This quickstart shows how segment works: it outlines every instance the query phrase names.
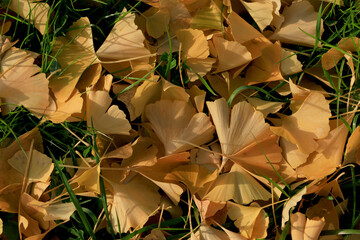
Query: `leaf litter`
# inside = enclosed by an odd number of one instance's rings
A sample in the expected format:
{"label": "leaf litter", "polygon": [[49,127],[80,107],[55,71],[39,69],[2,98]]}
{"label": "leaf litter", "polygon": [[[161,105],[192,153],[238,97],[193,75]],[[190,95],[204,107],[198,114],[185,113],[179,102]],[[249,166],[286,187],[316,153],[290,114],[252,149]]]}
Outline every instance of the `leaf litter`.
{"label": "leaf litter", "polygon": [[[180,239],[255,239],[290,234],[293,239],[318,239],[323,230],[340,230],[339,220],[346,209],[348,199],[344,198],[338,180],[344,168],[357,166],[360,161],[359,147],[360,137],[357,119],[358,96],[357,92],[359,42],[357,37],[342,38],[332,45],[320,40],[324,32],[323,6],[308,0],[290,1],[267,0],[239,1],[144,0],[145,12],[126,5],[104,40],[95,47],[93,21],[85,16],[76,20],[63,35],[54,37],[50,62],[59,64],[59,70],[52,72],[39,68],[39,53],[20,48],[7,32],[13,20],[1,22],[3,28],[0,44],[0,109],[3,120],[21,105],[41,121],[38,126],[16,136],[13,131],[0,146],[0,211],[16,214],[19,234],[23,239],[42,239],[53,229],[71,220],[78,209],[69,199],[87,197],[103,198],[103,210],[93,227],[95,234],[105,228],[113,234],[131,233],[137,239],[166,239],[171,236],[171,229],[161,228],[164,210],[174,219],[185,214],[188,231]],[[86,134],[83,138],[66,128],[77,140],[76,145],[91,146],[86,154],[71,149],[64,155],[55,156],[42,145],[46,138],[40,124],[60,124],[77,123],[85,121]],[[44,2],[13,0],[4,8],[33,25],[44,36],[49,33],[52,6]],[[307,68],[302,56],[324,45],[328,47],[312,68]],[[72,193],[65,190],[55,177],[59,170],[54,170],[54,163],[67,171]],[[338,76],[339,82],[334,83],[328,72],[346,68],[345,60],[348,68],[348,76]],[[140,231],[153,223],[158,223],[158,229],[150,228],[145,233]],[[1,219],[0,235],[5,235],[5,219]],[[335,2],[325,3],[326,8],[337,7]],[[346,110],[340,113],[340,104],[346,104]],[[348,91],[340,91],[341,83]],[[300,52],[296,46],[309,51]]]}

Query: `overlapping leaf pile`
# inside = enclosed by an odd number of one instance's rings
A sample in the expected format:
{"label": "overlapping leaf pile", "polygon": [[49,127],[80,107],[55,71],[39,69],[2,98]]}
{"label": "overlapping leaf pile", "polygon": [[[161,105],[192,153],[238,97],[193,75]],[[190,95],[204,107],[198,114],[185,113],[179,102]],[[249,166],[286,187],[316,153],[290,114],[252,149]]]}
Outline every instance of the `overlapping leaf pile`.
{"label": "overlapping leaf pile", "polygon": [[[69,185],[76,195],[94,197],[101,195],[101,181],[104,181],[111,226],[115,234],[135,231],[148,224],[151,216],[159,221],[164,210],[169,212],[174,219],[184,214],[178,203],[187,199],[190,208],[197,207],[200,217],[200,226],[190,222],[191,233],[186,237],[193,239],[247,239],[266,238],[269,233],[275,234],[290,224],[292,239],[316,239],[322,230],[339,229],[338,216],[347,205],[334,174],[347,163],[360,164],[358,127],[347,141],[357,102],[352,100],[350,95],[339,99],[347,104],[348,111],[341,115],[330,109],[330,102],[338,100],[322,87],[337,87],[337,82],[330,83],[321,68],[321,64],[328,71],[333,70],[339,60],[345,57],[352,73],[349,91],[358,77],[354,69],[354,57],[359,46],[359,38],[344,39],[334,48],[323,55],[318,67],[308,68],[305,74],[296,54],[289,47],[299,45],[312,49],[322,45],[316,38],[323,33],[322,20],[318,18],[319,2],[306,0],[294,1],[267,0],[239,1],[144,0],[149,6],[146,11],[139,14],[125,10],[101,46],[95,51],[89,18],[83,17],[73,23],[66,35],[57,38],[52,49],[52,59],[61,67],[56,71],[43,73],[34,60],[39,58],[37,53],[17,48],[6,33],[11,21],[3,22],[3,33],[1,37],[0,88],[1,113],[5,116],[17,106],[23,106],[44,121],[58,123],[86,120],[89,129],[94,129],[96,148],[92,149],[92,157],[86,159],[77,151],[77,164],[57,155],[70,176]],[[60,224],[58,220],[67,221],[75,209],[73,202],[61,202],[69,195],[65,189],[59,196],[49,187],[55,163],[45,153],[40,132],[36,128],[9,144],[0,144],[0,211],[18,213],[19,230],[24,238],[41,239],[51,230]],[[49,6],[45,3],[10,1],[9,9],[26,19],[30,15],[34,25],[42,34],[46,34]],[[283,213],[279,229],[268,229],[270,218],[263,208],[282,203]],[[295,208],[305,195],[320,196],[320,201],[301,211]],[[166,239],[167,231],[153,231],[146,239]],[[101,215],[95,231],[106,226],[105,216]],[[125,104],[122,110],[113,102],[114,97]],[[251,17],[256,25],[256,29],[241,16]],[[227,228],[224,222],[233,222],[234,227]],[[88,144],[79,138],[79,144]]]}

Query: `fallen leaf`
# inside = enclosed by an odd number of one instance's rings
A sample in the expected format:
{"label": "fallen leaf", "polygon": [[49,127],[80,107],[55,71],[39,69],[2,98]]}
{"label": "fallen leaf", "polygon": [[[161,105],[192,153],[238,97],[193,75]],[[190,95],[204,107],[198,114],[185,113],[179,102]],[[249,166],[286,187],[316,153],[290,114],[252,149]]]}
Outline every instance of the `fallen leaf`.
{"label": "fallen leaf", "polygon": [[233,199],[236,203],[243,204],[248,204],[255,200],[268,200],[271,196],[271,194],[247,172],[240,166],[235,163],[232,167],[230,172],[219,175],[212,185],[208,193],[202,198],[217,202],[223,202]]}
{"label": "fallen leaf", "polygon": [[216,69],[213,73],[217,73],[230,70],[241,66],[249,63],[253,59],[251,54],[246,47],[242,44],[236,41],[230,41],[225,39],[221,37],[213,37],[213,42],[217,55],[217,60],[218,60],[217,64]]}
{"label": "fallen leaf", "polygon": [[349,138],[348,141],[346,148],[344,160],[344,165],[350,163],[356,163],[360,164],[360,126],[358,126],[353,132]]}
{"label": "fallen leaf", "polygon": [[150,216],[156,213],[160,202],[160,195],[158,192],[158,187],[145,178],[139,175],[137,175],[128,182],[126,183],[120,183],[111,182],[113,189],[113,199],[111,205],[110,216],[114,231],[124,233],[132,228],[134,229],[141,228],[147,221]]}
{"label": "fallen leaf", "polygon": [[[283,10],[284,21],[280,28],[275,31],[269,38],[271,40],[278,40],[284,43],[295,44],[297,45],[313,47],[316,42],[314,38],[307,35],[316,36],[316,31],[317,19],[318,13],[314,11],[313,7],[308,0],[303,0],[294,2],[289,6],[285,7],[284,12]],[[320,38],[324,30],[323,25],[323,21],[321,18],[319,38]]]}
{"label": "fallen leaf", "polygon": [[[271,130],[276,134],[283,137],[290,142],[297,145],[297,146],[304,154],[309,154],[316,150],[318,146],[316,139],[320,139],[326,137],[328,134],[330,129],[329,122],[329,118],[331,115],[328,102],[322,94],[315,92],[311,92],[305,99],[299,109],[294,113],[290,116],[282,116],[281,120],[281,127],[271,127]],[[316,114],[317,118],[313,118],[314,114]]]}
{"label": "fallen leaf", "polygon": [[250,2],[248,2],[241,0],[241,2],[254,20],[262,32],[271,22],[272,22],[274,9],[273,4],[276,2],[280,8],[281,3],[279,2],[281,1],[261,0],[257,0]]}
{"label": "fallen leaf", "polygon": [[41,34],[43,34],[47,31],[49,31],[47,28],[48,19],[50,7],[47,3],[43,2],[39,2],[34,0],[10,0],[9,5],[8,3],[8,8],[20,15],[21,17],[32,24],[39,30]]}
{"label": "fallen leaf", "polygon": [[[321,60],[321,65],[327,70],[331,69],[336,66],[336,65],[340,59],[344,57],[344,52],[356,52],[359,47],[360,43],[359,38],[355,37],[350,37],[348,38],[344,38],[339,41],[337,45],[337,50],[336,48],[332,48],[327,52],[322,55]],[[344,51],[342,52],[341,53],[338,49]]]}
{"label": "fallen leaf", "polygon": [[[319,202],[315,205],[311,207],[306,210],[306,215],[309,219],[313,219],[317,217],[322,218],[324,218],[324,225],[323,230],[338,230],[339,228],[339,217],[334,206],[333,201],[325,198],[321,198]],[[325,239],[339,239],[338,236],[327,236],[329,237],[325,237]]]}
{"label": "fallen leaf", "polygon": [[52,51],[52,55],[60,65],[62,70],[60,75],[54,75],[50,80],[50,87],[55,97],[56,102],[64,103],[69,99],[75,88],[83,72],[92,64],[98,62],[95,52],[93,44],[91,26],[89,19],[87,17],[83,17],[78,20],[70,27],[72,30],[67,32],[66,36],[56,38]]}
{"label": "fallen leaf", "polygon": [[44,182],[48,181],[52,172],[54,168],[54,164],[52,163],[52,159],[48,157],[44,154],[39,152],[36,150],[32,150],[31,159],[27,159],[31,152],[26,152],[27,156],[20,150],[11,157],[8,161],[9,165],[11,166],[23,175],[25,175],[26,166],[28,161],[30,161],[29,169],[27,175],[28,173],[28,180],[31,182],[39,181]]}
{"label": "fallen leaf", "polygon": [[256,110],[262,113],[264,117],[271,113],[275,113],[277,112],[283,107],[284,103],[282,102],[272,102],[263,100],[258,98],[252,97],[251,97],[246,100],[256,109]]}
{"label": "fallen leaf", "polygon": [[228,213],[230,219],[235,220],[234,225],[238,228],[241,235],[248,239],[252,239],[265,238],[267,235],[267,230],[269,222],[269,217],[266,216],[266,212],[259,206],[244,206],[230,202],[227,203]]}
{"label": "fallen leaf", "polygon": [[2,57],[0,65],[0,97],[3,103],[8,103],[9,105],[2,106],[2,111],[4,115],[4,106],[8,109],[13,109],[17,106],[23,106],[38,116],[42,116],[49,104],[49,89],[48,87],[49,83],[44,73],[40,73],[41,68],[34,64],[35,57],[37,54],[29,52],[13,47],[5,52]]}
{"label": "fallen leaf", "polygon": [[145,38],[142,32],[135,23],[135,13],[128,13],[118,21],[117,21],[109,34],[106,39],[97,51],[96,54],[102,62],[103,67],[116,76],[120,74],[123,76],[124,74],[123,70],[130,67],[130,60],[141,60],[141,62],[148,63],[148,59],[150,55],[150,51],[144,46],[144,42]]}
{"label": "fallen leaf", "polygon": [[199,112],[203,112],[204,104],[205,103],[206,91],[200,89],[198,86],[194,85],[189,89],[185,91],[190,95],[190,99],[194,107],[196,107],[197,111]]}
{"label": "fallen leaf", "polygon": [[195,195],[199,190],[203,188],[205,184],[213,181],[217,178],[218,172],[216,171],[212,172],[212,173],[204,167],[200,165],[196,164],[190,164],[188,165],[183,165],[173,169],[171,173],[165,176],[165,180],[172,180],[179,181],[186,185],[192,195]]}
{"label": "fallen leaf", "polygon": [[281,225],[281,229],[284,229],[286,222],[289,221],[290,215],[292,211],[292,210],[298,203],[302,198],[305,193],[306,195],[306,191],[307,189],[305,186],[303,189],[299,191],[285,202],[282,212],[282,218]]}
{"label": "fallen leaf", "polygon": [[[191,28],[204,30],[211,29],[217,30],[221,30],[222,26],[221,21],[222,19],[221,14],[222,14],[219,8],[212,2],[211,1],[209,6],[205,6],[197,10],[194,17],[192,19],[190,23]],[[202,1],[197,1],[200,2]]]}
{"label": "fallen leaf", "polygon": [[164,235],[161,230],[157,229],[153,229],[152,231],[151,229],[151,233],[145,236],[144,240],[166,240],[165,236]]}
{"label": "fallen leaf", "polygon": [[299,212],[291,215],[291,233],[292,239],[297,240],[308,240],[319,239],[320,234],[325,224],[325,222],[324,218],[316,218],[310,219],[306,218],[305,214],[303,214]]}
{"label": "fallen leaf", "polygon": [[[342,123],[337,127],[330,131],[329,135],[325,138],[317,141],[319,146],[314,153],[310,154],[309,159],[308,157],[307,162],[297,168],[297,174],[304,176],[308,179],[320,179],[332,173],[341,165],[341,161],[343,156],[345,143],[347,138],[348,129],[344,123]],[[334,146],[338,146],[335,149]]]}
{"label": "fallen leaf", "polygon": [[200,145],[207,143],[213,138],[214,128],[209,119],[204,113],[196,113],[195,109],[187,103],[183,101],[177,101],[161,100],[155,103],[147,105],[145,111],[146,115],[149,120],[152,127],[158,137],[163,144],[167,155],[172,153],[184,151],[194,147],[188,143]]}
{"label": "fallen leaf", "polygon": [[303,67],[301,63],[297,58],[297,55],[292,51],[281,48],[281,56],[280,69],[281,73],[283,76],[287,76],[295,74],[301,72]]}
{"label": "fallen leaf", "polygon": [[131,127],[129,122],[126,118],[126,114],[115,105],[110,106],[112,100],[108,93],[104,91],[89,91],[86,96],[87,96],[86,106],[87,108],[87,125],[97,130],[106,134],[113,134],[130,135],[129,130],[130,132]]}

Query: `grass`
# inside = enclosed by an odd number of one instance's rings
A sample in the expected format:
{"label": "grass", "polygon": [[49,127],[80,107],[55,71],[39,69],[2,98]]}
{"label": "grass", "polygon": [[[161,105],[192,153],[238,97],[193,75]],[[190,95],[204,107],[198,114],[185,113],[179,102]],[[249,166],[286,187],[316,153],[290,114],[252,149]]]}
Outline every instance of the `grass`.
{"label": "grass", "polygon": [[[87,127],[86,122],[55,124],[48,121],[42,122],[22,107],[18,107],[7,115],[0,118],[0,140],[1,146],[7,145],[14,139],[36,127],[40,130],[44,143],[45,153],[52,158],[55,165],[55,170],[52,175],[50,189],[58,187],[53,194],[58,195],[64,190],[68,192],[70,198],[63,201],[70,201],[74,203],[77,211],[71,216],[70,220],[51,231],[45,239],[50,239],[54,236],[59,236],[63,239],[127,239],[154,229],[165,230],[171,234],[166,239],[177,239],[189,237],[190,223],[194,224],[191,228],[196,229],[198,221],[198,211],[194,203],[189,207],[184,202],[180,202],[180,206],[184,209],[190,208],[190,222],[187,215],[172,219],[169,213],[164,213],[164,221],[159,224],[150,224],[132,233],[116,234],[110,223],[105,186],[102,178],[100,178],[100,194],[98,198],[76,196],[68,182],[70,175],[65,168],[61,166],[63,159],[70,158],[76,163],[76,152],[80,153],[83,158],[92,157],[99,163],[100,159],[96,143],[96,135],[93,129]],[[0,14],[0,20],[10,19],[14,21],[10,32],[13,40],[18,40],[16,47],[41,53],[41,71],[47,74],[54,72],[61,67],[51,55],[55,38],[66,34],[72,23],[81,17],[87,16],[90,20],[96,49],[100,46],[122,13],[124,7],[135,6],[138,11],[146,10],[146,5],[136,1],[98,0],[91,4],[86,1],[66,0],[46,0],[50,7],[52,21],[48,22],[44,36],[27,21],[18,16],[11,15],[6,11]],[[288,48],[296,51],[299,59],[307,69],[316,65],[323,54],[336,45],[340,39],[360,35],[360,9],[352,0],[344,0],[344,7],[329,4],[320,8],[318,23],[321,17],[324,22],[325,32],[320,40],[319,28],[317,34],[313,37],[323,45],[312,49],[294,45],[283,45]],[[340,218],[340,230],[323,231],[321,235],[344,235],[348,240],[352,234],[360,235],[359,225],[360,211],[357,194],[360,190],[360,171],[359,166],[351,166],[338,170],[329,180],[339,176],[339,183],[345,197],[348,201],[348,209]],[[347,102],[342,101],[343,97],[351,96],[354,101],[360,101],[360,81],[356,81],[350,93],[349,80],[351,76],[351,72],[344,58],[336,67],[336,76],[339,80],[337,87],[332,83],[330,73],[324,72],[328,81],[332,84],[333,88],[324,87],[331,95],[331,111],[341,120],[343,114],[354,109],[352,104],[348,110]],[[180,63],[183,69],[189,69],[185,61],[181,63],[177,61],[178,57],[177,52],[172,52],[170,36],[169,38],[170,52],[163,55],[153,71],[157,71],[165,78],[171,78],[173,83],[180,86],[186,86],[189,82],[185,73],[181,77],[178,70]],[[270,220],[267,236],[274,237],[278,231],[282,239],[289,239],[289,223],[283,230],[279,229],[284,201],[280,201],[277,205],[265,208]],[[265,100],[289,103],[290,99],[277,94],[276,89],[263,84],[256,86],[243,86],[235,90],[229,99],[229,106],[237,94],[248,88],[257,91],[255,96]],[[0,212],[0,217],[4,223],[4,235],[9,239],[18,239],[17,222],[17,215],[9,213]],[[315,195],[311,195],[303,199],[296,211],[302,211],[318,202],[320,197]],[[294,195],[307,184],[303,184],[292,191],[286,188],[280,200],[284,200]],[[104,218],[109,230],[104,229],[94,232],[100,218]],[[348,126],[352,130],[359,125],[359,113],[355,113],[353,122]],[[358,48],[357,56],[352,56],[358,77],[360,68]],[[204,78],[200,78],[210,96],[216,94]],[[133,84],[123,90],[119,95],[145,80],[146,76],[137,80]],[[300,82],[305,74],[301,73],[290,77]],[[235,228],[232,222],[228,220],[225,226],[230,230]],[[88,144],[79,144],[79,137]],[[6,0],[1,6],[6,9]],[[186,201],[187,197],[185,193],[182,198]]]}

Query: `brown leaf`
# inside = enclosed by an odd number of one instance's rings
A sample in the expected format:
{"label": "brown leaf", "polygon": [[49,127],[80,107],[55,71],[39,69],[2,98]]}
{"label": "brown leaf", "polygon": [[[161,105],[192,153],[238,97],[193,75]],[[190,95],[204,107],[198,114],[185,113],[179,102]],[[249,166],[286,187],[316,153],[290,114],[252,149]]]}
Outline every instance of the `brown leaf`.
{"label": "brown leaf", "polygon": [[129,130],[130,132],[131,127],[128,121],[124,112],[114,105],[110,106],[112,100],[108,93],[104,91],[89,91],[87,94],[87,123],[89,127],[93,127],[97,130],[106,134],[113,134],[130,135]]}
{"label": "brown leaf", "polygon": [[[306,33],[316,37],[316,29],[317,19],[318,13],[314,11],[313,7],[308,0],[303,0],[294,2],[288,7],[286,7],[282,13],[285,19],[280,29],[276,30],[273,35],[270,36],[269,40],[278,40],[285,43],[294,44],[305,46],[313,47],[315,43],[315,39],[305,34]],[[323,20],[321,18],[320,38],[324,30],[323,27]]]}
{"label": "brown leaf", "polygon": [[358,126],[353,132],[349,138],[348,141],[346,148],[344,161],[344,165],[348,163],[356,163],[360,164],[360,126]]}
{"label": "brown leaf", "polygon": [[326,137],[328,134],[330,129],[329,122],[329,118],[331,115],[328,102],[322,94],[315,92],[311,92],[305,99],[299,109],[294,113],[290,116],[282,116],[282,123],[281,127],[272,127],[271,130],[276,134],[283,137],[290,142],[297,145],[297,146],[304,154],[309,154],[316,150],[318,143],[314,140]]}
{"label": "brown leaf", "polygon": [[[321,63],[325,70],[328,70],[332,68],[337,64],[340,59],[344,57],[344,53],[332,47],[329,51],[322,55],[321,59]],[[356,52],[359,47],[360,43],[359,38],[355,37],[350,37],[348,38],[344,38],[339,41],[337,45],[337,47],[345,52]]]}
{"label": "brown leaf", "polygon": [[[307,162],[297,168],[297,174],[304,176],[309,179],[320,179],[334,172],[341,164],[344,148],[348,133],[348,129],[344,123],[342,123],[337,127],[330,131],[329,135],[325,138],[317,141],[319,146],[314,153],[310,154],[309,159],[308,157]],[[333,146],[337,146],[336,148]]]}
{"label": "brown leaf", "polygon": [[212,172],[212,173],[204,167],[200,165],[196,164],[190,164],[188,165],[183,165],[176,168],[172,170],[171,174],[166,175],[165,180],[172,180],[179,181],[185,184],[191,193],[192,195],[196,194],[199,190],[203,188],[205,184],[213,181],[217,178],[218,172],[216,171]]}
{"label": "brown leaf", "polygon": [[209,119],[204,113],[196,113],[195,109],[187,103],[183,101],[177,101],[161,100],[155,103],[147,105],[145,110],[147,118],[148,118],[153,129],[163,144],[167,155],[172,153],[184,151],[194,147],[190,144],[201,145],[207,143],[213,138],[214,128]]}
{"label": "brown leaf", "polygon": [[28,20],[39,30],[41,34],[44,34],[47,29],[48,32],[47,25],[50,7],[47,3],[43,2],[40,2],[32,0],[10,0],[8,7],[13,11],[20,15],[23,19]]}
{"label": "brown leaf", "polygon": [[124,75],[123,70],[130,67],[130,60],[139,60],[144,63],[148,63],[148,59],[150,55],[150,51],[144,46],[144,42],[145,38],[141,30],[136,26],[135,21],[135,13],[128,13],[116,23],[104,42],[97,51],[96,53],[103,65],[110,73],[114,73],[114,75]]}
{"label": "brown leaf", "polygon": [[29,52],[13,47],[5,52],[2,57],[0,67],[1,74],[0,75],[0,97],[4,103],[15,104],[15,105],[4,106],[1,108],[7,107],[13,110],[16,106],[20,106],[22,105],[38,116],[42,116],[49,104],[49,90],[48,86],[49,82],[44,73],[40,73],[41,68],[34,64],[35,57],[37,54]]}
{"label": "brown leaf", "polygon": [[245,46],[239,42],[227,40],[221,37],[213,37],[214,46],[216,50],[217,56],[218,61],[216,69],[213,73],[217,73],[233,69],[249,63],[253,59],[251,54]]}
{"label": "brown leaf", "polygon": [[248,239],[252,239],[265,238],[267,235],[267,230],[269,222],[269,217],[266,216],[266,212],[262,208],[256,204],[248,206],[244,206],[230,202],[227,203],[228,213],[229,217],[233,220],[235,225],[239,230],[241,235]]}
{"label": "brown leaf", "polygon": [[240,204],[248,204],[255,200],[268,200],[272,195],[261,185],[248,173],[240,166],[236,164],[234,164],[230,172],[219,175],[218,177],[211,186],[211,188],[208,192],[203,199],[206,199],[217,202],[224,202],[232,199],[236,202]]}
{"label": "brown leaf", "polygon": [[114,231],[123,233],[127,232],[131,228],[135,229],[140,228],[146,223],[149,217],[155,213],[160,202],[160,195],[158,192],[158,187],[145,178],[139,175],[122,184],[112,182],[111,184],[113,188],[113,198],[110,212],[110,216]]}
{"label": "brown leaf", "polygon": [[50,81],[50,86],[55,96],[57,104],[59,102],[64,103],[69,99],[75,88],[82,74],[92,63],[97,62],[97,57],[95,54],[92,37],[92,33],[89,19],[83,16],[70,27],[73,30],[67,32],[66,36],[58,37],[55,41],[52,53],[52,56],[56,58],[57,62],[61,65],[62,70],[61,75],[58,76],[54,75]]}

